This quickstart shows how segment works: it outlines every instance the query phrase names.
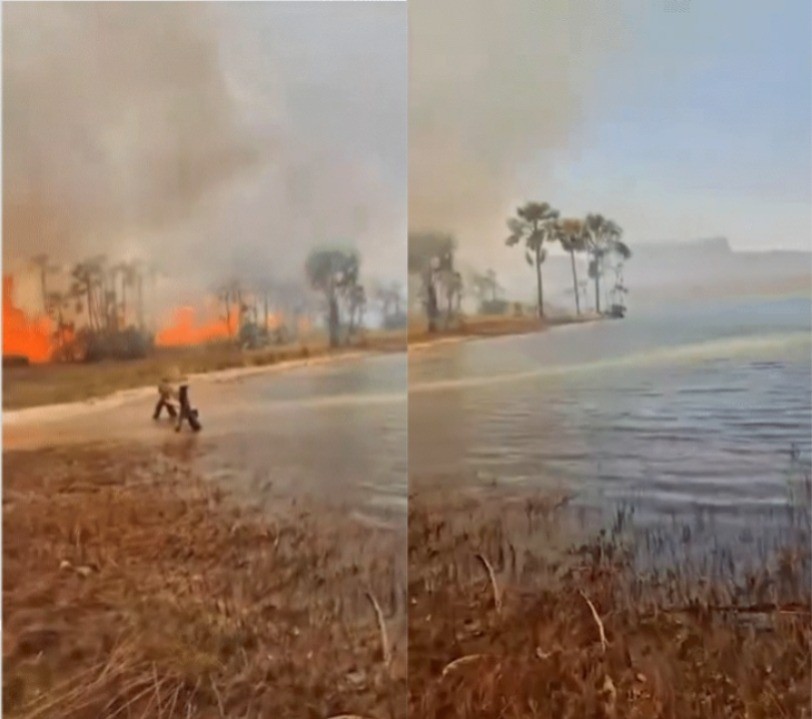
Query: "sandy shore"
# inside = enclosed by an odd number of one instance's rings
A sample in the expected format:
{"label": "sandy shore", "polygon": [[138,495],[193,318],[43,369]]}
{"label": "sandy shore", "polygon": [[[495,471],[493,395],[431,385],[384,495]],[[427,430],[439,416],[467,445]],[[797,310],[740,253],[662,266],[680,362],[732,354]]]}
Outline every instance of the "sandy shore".
{"label": "sandy shore", "polygon": [[[47,404],[3,411],[3,422],[8,425],[24,425],[45,420],[52,421],[79,416],[86,412],[117,407],[134,399],[153,398],[156,394],[156,384],[116,391],[108,395],[58,404]],[[188,374],[189,382],[229,382],[257,375],[289,371],[304,368],[365,359],[380,353],[367,351],[331,354],[305,359],[288,360],[273,364],[250,367],[243,367]]]}
{"label": "sandy shore", "polygon": [[41,416],[69,416],[83,407],[116,406],[130,399],[154,394],[158,381],[172,368],[177,368],[194,382],[225,382],[256,374],[288,371],[300,368],[353,360],[377,355],[406,351],[405,333],[384,333],[370,337],[361,345],[334,350],[321,346],[290,346],[258,351],[242,351],[236,348],[219,346],[180,349],[173,351],[160,351],[147,359],[128,362],[108,362],[91,365],[69,365],[55,364],[3,370],[3,417],[6,422],[34,421]]}

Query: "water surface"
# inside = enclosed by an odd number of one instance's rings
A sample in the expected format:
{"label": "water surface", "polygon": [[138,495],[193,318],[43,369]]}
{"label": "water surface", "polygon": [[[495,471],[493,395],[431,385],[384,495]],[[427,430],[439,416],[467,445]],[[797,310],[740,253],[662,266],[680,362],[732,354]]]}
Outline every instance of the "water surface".
{"label": "water surface", "polygon": [[158,394],[149,390],[113,404],[104,402],[54,414],[52,420],[38,412],[36,421],[13,422],[4,427],[3,451],[69,444],[139,442],[186,457],[210,477],[250,502],[271,507],[277,500],[311,496],[321,501],[348,508],[348,512],[369,522],[402,525],[405,521],[407,486],[406,451],[406,354],[395,354],[332,362],[278,372],[273,371],[224,380],[203,378],[191,384],[192,404],[199,408],[204,429],[196,436],[187,429],[176,435],[168,419],[156,424],[150,419]]}
{"label": "water surface", "polygon": [[542,333],[455,344],[411,355],[409,366],[409,471],[413,486],[490,483],[537,488],[557,487],[576,492],[581,503],[599,508],[633,502],[642,521],[663,522],[664,518],[706,512],[742,528],[754,517],[780,517],[788,497],[788,480],[808,460],[812,435],[811,307],[808,297],[773,300],[732,300],[635,310],[627,319],[558,328]]}

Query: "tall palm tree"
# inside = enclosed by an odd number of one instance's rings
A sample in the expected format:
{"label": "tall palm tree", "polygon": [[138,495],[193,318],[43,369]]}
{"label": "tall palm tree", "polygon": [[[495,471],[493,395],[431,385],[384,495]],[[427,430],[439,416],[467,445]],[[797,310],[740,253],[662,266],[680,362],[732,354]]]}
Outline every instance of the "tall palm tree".
{"label": "tall palm tree", "polygon": [[602,264],[606,249],[607,232],[609,227],[609,221],[600,214],[588,214],[585,221],[587,248],[590,256],[589,275],[594,281],[595,291],[595,300],[596,312],[601,313],[600,300],[600,279],[602,272]]}
{"label": "tall palm tree", "polygon": [[100,300],[98,296],[100,292],[101,270],[100,258],[92,258],[76,264],[70,272],[73,278],[72,291],[78,296],[84,296],[88,317],[88,322],[91,332],[98,332],[102,327],[102,317]]}
{"label": "tall palm tree", "polygon": [[356,283],[359,275],[360,260],[356,252],[340,249],[320,249],[312,251],[306,260],[305,269],[306,275],[313,289],[323,292],[328,305],[328,328],[330,347],[338,346],[339,340],[340,317],[339,312],[339,296],[344,289]]}
{"label": "tall palm tree", "polygon": [[586,252],[587,242],[587,238],[584,223],[578,219],[568,218],[560,221],[557,226],[556,237],[565,251],[569,253],[571,261],[571,266],[576,307],[576,314],[581,315],[579,286],[575,258],[575,252]]}
{"label": "tall palm tree", "polygon": [[366,307],[367,300],[364,286],[357,283],[353,283],[346,288],[345,292],[348,306],[349,324],[348,334],[353,335],[357,328],[361,327],[363,323],[363,317]]}
{"label": "tall palm tree", "polygon": [[444,273],[454,271],[454,257],[456,249],[456,240],[450,235],[434,233],[410,233],[408,240],[408,256],[407,261],[409,274],[419,276],[428,323],[428,332],[435,332],[437,328],[437,321],[440,315],[438,296],[438,285]]}
{"label": "tall palm tree", "polygon": [[135,261],[131,263],[132,281],[136,290],[136,318],[139,331],[143,333],[145,328],[144,309],[143,287],[145,268],[143,261]]}
{"label": "tall palm tree", "polygon": [[461,273],[452,269],[447,269],[441,273],[439,281],[443,288],[446,301],[446,326],[450,325],[454,312],[459,313],[461,308],[461,303],[464,285]]}
{"label": "tall palm tree", "polygon": [[537,280],[538,304],[538,314],[540,318],[544,318],[542,273],[541,266],[546,258],[546,250],[543,245],[546,240],[550,239],[553,233],[554,223],[559,215],[558,211],[552,208],[548,203],[529,202],[523,206],[517,209],[517,216],[508,220],[508,227],[511,233],[505,242],[509,246],[515,246],[521,242],[525,243],[525,254],[528,264],[535,267]]}
{"label": "tall palm tree", "polygon": [[622,228],[615,222],[606,218],[599,214],[591,214],[586,217],[585,223],[585,237],[588,251],[591,257],[589,274],[595,283],[596,310],[600,313],[600,279],[604,273],[604,262],[606,257],[611,254],[616,254],[625,259],[631,258],[631,249],[621,240],[622,234]]}

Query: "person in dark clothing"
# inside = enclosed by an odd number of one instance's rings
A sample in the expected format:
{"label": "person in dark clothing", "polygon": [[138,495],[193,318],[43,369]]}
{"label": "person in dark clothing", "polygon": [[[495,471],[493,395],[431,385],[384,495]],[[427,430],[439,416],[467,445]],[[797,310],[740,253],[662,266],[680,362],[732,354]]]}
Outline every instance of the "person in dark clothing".
{"label": "person in dark clothing", "polygon": [[180,409],[175,430],[176,432],[180,432],[184,420],[188,421],[191,428],[196,432],[200,430],[201,426],[198,420],[198,414],[197,410],[192,408],[189,401],[187,384],[182,384],[179,388],[179,397]]}

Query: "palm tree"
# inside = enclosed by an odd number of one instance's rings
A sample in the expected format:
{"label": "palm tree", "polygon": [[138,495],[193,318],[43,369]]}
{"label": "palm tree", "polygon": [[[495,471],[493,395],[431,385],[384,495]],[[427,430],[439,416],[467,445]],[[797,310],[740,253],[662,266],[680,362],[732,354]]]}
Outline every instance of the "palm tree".
{"label": "palm tree", "polygon": [[565,219],[558,223],[556,237],[565,251],[569,253],[571,260],[571,265],[576,308],[576,314],[581,315],[579,286],[575,260],[575,252],[586,252],[587,242],[587,238],[584,223],[579,219]]}
{"label": "palm tree", "polygon": [[343,289],[357,282],[360,266],[360,260],[356,252],[340,249],[322,249],[313,251],[308,257],[305,264],[305,272],[310,283],[314,289],[324,293],[328,306],[328,327],[330,347],[336,347],[339,342],[339,329],[340,325],[339,306],[339,295]]}
{"label": "palm tree", "polygon": [[127,318],[126,291],[128,287],[131,288],[137,287],[138,283],[139,273],[137,263],[133,261],[126,261],[120,264],[121,270],[122,291],[121,298],[121,308],[123,324],[122,329],[126,329]]}
{"label": "palm tree", "polygon": [[618,224],[598,214],[589,214],[585,221],[585,235],[587,250],[591,257],[589,269],[589,276],[595,281],[595,289],[596,311],[600,314],[600,279],[604,273],[604,262],[606,257],[611,254],[616,254],[625,259],[631,258],[631,249],[621,240],[622,230]]}
{"label": "palm tree", "polygon": [[232,304],[236,307],[236,326],[238,337],[242,323],[243,315],[245,308],[242,297],[242,289],[239,281],[235,278],[222,285],[217,293],[219,299],[223,304],[224,310],[224,314],[221,319],[225,322],[227,331],[229,338],[234,338],[234,329],[232,321]]}
{"label": "palm tree", "polygon": [[47,304],[49,308],[49,314],[55,321],[56,327],[52,335],[55,348],[55,355],[59,360],[63,360],[67,359],[68,349],[67,344],[68,336],[68,332],[72,327],[72,323],[65,322],[63,310],[70,309],[70,302],[72,298],[70,293],[63,293],[56,291],[52,291],[48,293]]}
{"label": "palm tree", "polygon": [[89,327],[93,333],[102,330],[102,321],[103,315],[99,296],[101,289],[101,270],[103,261],[101,257],[95,257],[79,263],[73,267],[71,273],[73,280],[71,288],[73,293],[77,296],[84,296],[87,309]]}
{"label": "palm tree", "polygon": [[452,236],[444,234],[430,233],[410,233],[408,240],[408,273],[419,276],[422,285],[423,299],[428,321],[428,331],[434,333],[437,329],[437,321],[440,314],[438,298],[438,284],[445,272],[453,271],[456,242]]}
{"label": "palm tree", "polygon": [[349,336],[353,335],[356,329],[362,326],[363,322],[363,317],[366,307],[366,292],[362,284],[354,283],[347,287],[345,291],[347,299],[349,318]]}
{"label": "palm tree", "polygon": [[145,267],[142,261],[136,261],[131,263],[132,279],[136,289],[137,317],[137,323],[139,331],[143,333],[145,328],[144,323],[144,310],[143,287]]}
{"label": "palm tree", "polygon": [[543,246],[545,241],[552,237],[554,223],[560,214],[547,203],[529,202],[522,207],[517,208],[517,216],[508,220],[507,224],[511,233],[505,242],[509,247],[524,242],[526,250],[525,254],[528,264],[535,267],[537,279],[538,303],[538,314],[540,318],[544,318],[542,273],[541,266],[546,258],[546,251]]}
{"label": "palm tree", "polygon": [[453,269],[449,269],[444,271],[440,274],[439,281],[443,288],[446,301],[446,327],[450,326],[453,314],[460,312],[463,289],[463,281],[461,273]]}

